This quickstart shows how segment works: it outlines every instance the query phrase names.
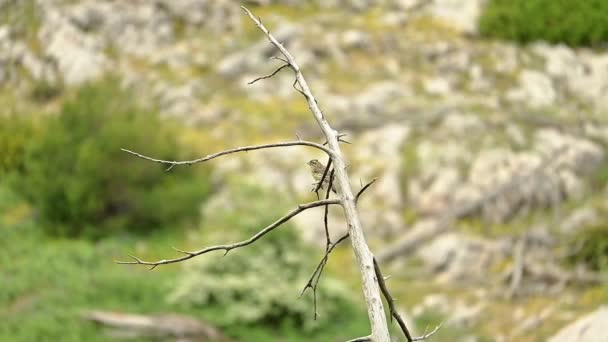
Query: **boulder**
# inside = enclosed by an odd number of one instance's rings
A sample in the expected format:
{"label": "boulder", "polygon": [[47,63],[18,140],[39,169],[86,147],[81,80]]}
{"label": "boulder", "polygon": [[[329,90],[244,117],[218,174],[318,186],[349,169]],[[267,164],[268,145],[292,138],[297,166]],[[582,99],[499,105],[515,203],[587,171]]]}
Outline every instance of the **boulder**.
{"label": "boulder", "polygon": [[54,60],[65,84],[70,85],[77,85],[101,77],[108,67],[108,60],[103,52],[104,44],[97,36],[87,34],[82,31],[70,21],[69,17],[59,10],[50,8],[45,14],[45,19],[41,28],[38,34],[38,38],[41,42],[45,42],[44,47],[46,55]]}
{"label": "boulder", "polygon": [[580,318],[576,321],[568,325],[562,329],[556,334],[548,339],[548,342],[581,341],[590,342],[604,342],[608,340],[608,332],[606,329],[606,324],[608,321],[608,306],[603,306],[598,309]]}
{"label": "boulder", "polygon": [[554,89],[552,81],[547,75],[541,72],[533,70],[524,70],[519,77],[519,87],[508,92],[506,97],[510,100],[516,102],[521,102],[531,107],[542,107],[549,106],[555,103],[557,96],[556,90]]}
{"label": "boulder", "polygon": [[469,0],[465,1],[459,0],[434,0],[429,7],[429,13],[433,16],[443,20],[458,31],[468,34],[476,34],[478,30],[478,18],[480,15],[485,4],[485,0]]}

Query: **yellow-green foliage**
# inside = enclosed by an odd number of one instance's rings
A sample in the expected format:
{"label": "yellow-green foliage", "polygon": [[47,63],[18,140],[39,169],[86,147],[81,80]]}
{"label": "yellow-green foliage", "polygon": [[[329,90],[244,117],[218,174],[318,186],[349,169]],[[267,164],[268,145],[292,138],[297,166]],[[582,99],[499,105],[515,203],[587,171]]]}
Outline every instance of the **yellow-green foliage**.
{"label": "yellow-green foliage", "polygon": [[86,235],[92,237],[99,237],[119,230],[146,231],[166,225],[174,226],[179,222],[197,214],[199,206],[208,193],[209,187],[205,177],[201,172],[208,168],[177,168],[169,173],[163,171],[166,167],[134,157],[119,149],[128,148],[165,159],[184,158],[184,152],[176,140],[179,130],[173,123],[159,120],[157,113],[139,108],[133,103],[133,94],[123,92],[113,85],[112,79],[98,84],[85,86],[66,102],[60,112],[49,119],[43,132],[29,138],[24,154],[24,175],[15,182],[16,187],[33,205],[39,213],[47,231],[54,234],[68,236]]}
{"label": "yellow-green foliage", "polygon": [[608,42],[608,3],[604,0],[587,0],[583,1],[561,0],[490,0],[480,20],[480,31],[484,36],[513,40],[524,43],[541,40],[557,43],[563,43],[573,46],[600,46]]}
{"label": "yellow-green foliage", "polygon": [[12,171],[22,171],[24,166],[24,152],[27,143],[34,133],[34,127],[30,118],[13,115],[4,116],[0,115],[0,179],[4,178]]}
{"label": "yellow-green foliage", "polygon": [[[230,325],[252,324],[272,327],[287,326],[310,332],[327,324],[341,326],[354,318],[353,305],[349,298],[350,290],[325,273],[319,286],[319,314],[331,320],[313,320],[312,296],[308,295],[298,299],[299,294],[321,256],[303,243],[291,224],[286,224],[249,246],[232,251],[223,257],[222,252],[202,256],[189,263],[172,296],[173,301],[192,307],[201,308],[217,307],[221,312],[223,324]],[[254,186],[239,184],[229,207],[223,207],[208,218],[208,225],[221,232],[218,243],[240,241],[253,235],[285,213],[275,195],[263,192]]]}
{"label": "yellow-green foliage", "polygon": [[569,244],[573,248],[577,248],[577,253],[571,256],[571,261],[576,262],[581,262],[595,270],[608,271],[608,225],[604,224],[586,228],[577,233]]}

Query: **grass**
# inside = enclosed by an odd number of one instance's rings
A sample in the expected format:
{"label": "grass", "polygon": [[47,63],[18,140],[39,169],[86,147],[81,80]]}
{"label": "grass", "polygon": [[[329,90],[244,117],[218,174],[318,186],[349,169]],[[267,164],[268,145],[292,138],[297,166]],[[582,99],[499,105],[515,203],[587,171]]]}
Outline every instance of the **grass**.
{"label": "grass", "polygon": [[[89,309],[99,309],[141,313],[149,313],[175,310],[163,304],[162,299],[173,285],[178,268],[165,268],[152,273],[142,268],[124,267],[114,264],[113,258],[126,254],[130,246],[137,245],[135,238],[119,237],[96,244],[84,241],[61,239],[49,239],[41,234],[32,221],[15,225],[1,225],[3,238],[0,242],[0,276],[3,280],[0,284],[0,315],[4,323],[0,326],[0,340],[25,341],[58,340],[65,341],[107,341],[107,337],[95,326],[81,319],[80,314]],[[157,234],[139,247],[148,248],[165,244],[168,240]]]}
{"label": "grass", "polygon": [[[193,236],[182,230],[159,230],[144,236],[119,235],[96,242],[70,239],[54,239],[42,234],[32,217],[32,210],[19,200],[18,196],[0,187],[0,280],[0,337],[0,341],[109,341],[103,329],[83,319],[81,315],[88,310],[95,309],[145,314],[176,313],[188,315],[218,325],[221,320],[218,308],[192,309],[169,303],[166,299],[175,286],[181,267],[177,266],[160,267],[152,271],[139,267],[116,265],[113,260],[126,257],[129,252],[145,258],[157,258],[171,255],[170,245],[191,247],[201,241],[186,241],[186,235]],[[304,334],[290,323],[274,326],[219,326],[224,333],[238,341],[273,341],[345,340],[358,334],[363,336],[368,329],[365,311],[361,308],[361,315],[343,325],[329,325],[316,331]],[[147,341],[152,339],[142,338],[134,341]]]}

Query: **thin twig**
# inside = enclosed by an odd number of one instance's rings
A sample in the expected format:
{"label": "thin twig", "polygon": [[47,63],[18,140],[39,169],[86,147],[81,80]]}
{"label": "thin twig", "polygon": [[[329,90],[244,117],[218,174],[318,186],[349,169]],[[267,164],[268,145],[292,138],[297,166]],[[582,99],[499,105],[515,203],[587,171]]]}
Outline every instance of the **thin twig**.
{"label": "thin twig", "polygon": [[290,65],[288,63],[283,65],[278,68],[273,72],[267,75],[259,77],[247,83],[250,85],[251,85],[257,82],[258,81],[270,78],[277,74],[279,72],[286,67],[290,67]]}
{"label": "thin twig", "polygon": [[395,318],[406,338],[408,342],[416,341],[420,341],[425,339],[429,337],[437,331],[441,325],[437,326],[432,332],[428,334],[424,334],[419,337],[412,337],[410,332],[402,317],[398,312],[396,308],[394,303],[395,301],[391,295],[386,284],[385,280],[388,279],[383,276],[379,265],[375,257],[374,259],[374,268],[379,285],[382,293],[385,298],[388,305],[391,316],[391,318]]}
{"label": "thin twig", "polygon": [[115,261],[119,264],[130,264],[149,265],[151,270],[160,265],[175,263],[187,260],[206,253],[219,250],[224,250],[226,255],[230,250],[247,246],[253,243],[268,233],[277,228],[292,218],[305,210],[320,206],[329,205],[340,204],[340,200],[335,199],[323,200],[297,205],[299,206],[273,223],[266,227],[250,238],[237,243],[213,246],[205,248],[200,250],[189,252],[178,250],[177,251],[185,255],[181,257],[156,261],[145,261],[131,255],[128,256],[135,260],[133,261]]}
{"label": "thin twig", "polygon": [[355,203],[357,203],[359,199],[359,198],[372,184],[376,182],[378,178],[377,177],[375,178],[364,186],[359,190],[355,197]]}
{"label": "thin twig", "polygon": [[408,341],[412,341],[412,337],[410,332],[405,323],[397,311],[394,304],[394,300],[391,295],[386,285],[385,280],[382,274],[378,262],[374,257],[374,267],[377,279],[381,290],[388,304],[391,317],[396,319],[402,331],[406,337]]}
{"label": "thin twig", "polygon": [[268,58],[272,60],[273,59],[279,60],[287,64],[289,64],[289,63],[286,59],[276,56],[271,56],[273,57]]}
{"label": "thin twig", "polygon": [[418,337],[414,337],[411,341],[412,342],[418,341],[422,341],[427,339],[433,335],[441,328],[443,323],[441,323],[438,325],[431,331]]}
{"label": "thin twig", "polygon": [[313,294],[316,295],[316,287],[318,283],[318,280],[327,261],[330,254],[336,246],[337,246],[343,241],[349,237],[348,232],[340,238],[338,240],[331,244],[330,248],[326,252],[324,256],[318,264],[316,268],[313,272],[309,280],[301,292],[299,296],[300,298],[304,293],[309,288],[313,289]]}
{"label": "thin twig", "polygon": [[319,198],[319,196],[318,192],[321,188],[331,166],[332,161],[331,157],[330,157],[325,168],[322,176],[320,180],[316,185],[313,191],[317,194],[317,198]]}
{"label": "thin twig", "polygon": [[[307,289],[313,289],[313,298],[314,318],[316,319],[318,315],[316,308],[316,291],[323,271],[328,261],[329,255],[335,247],[348,237],[348,233],[339,238],[335,243],[331,243],[328,226],[328,206],[325,206],[324,223],[326,238],[326,250],[325,254],[313,272],[309,280],[301,292],[300,297],[304,294]],[[361,194],[373,184],[378,179],[375,178],[368,183],[357,193],[355,202],[357,202]],[[330,176],[330,181],[326,195],[327,199],[332,184],[331,183],[333,179],[333,169]]]}
{"label": "thin twig", "polygon": [[[349,144],[351,144],[351,142],[341,139],[346,136],[348,135],[345,133],[341,133],[337,135],[337,139],[339,142],[343,142]],[[328,144],[328,143],[326,140],[323,144],[324,146]]]}
{"label": "thin twig", "polygon": [[293,83],[292,86],[295,90],[299,92],[301,95],[306,96],[304,92],[299,88],[297,87],[298,83],[298,79],[296,78]]}
{"label": "thin twig", "polygon": [[353,339],[346,341],[348,342],[367,342],[371,341],[371,335],[366,336],[360,337]]}
{"label": "thin twig", "polygon": [[[324,211],[324,226],[326,238],[326,252],[328,251],[331,244],[331,241],[329,233],[328,222],[328,218],[329,206],[325,204]],[[325,200],[329,199],[331,188],[333,184],[333,178],[334,170],[332,170],[330,176],[327,191],[326,189],[326,193]]]}
{"label": "thin twig", "polygon": [[122,151],[132,154],[140,158],[159,163],[167,165],[171,165],[169,169],[174,166],[185,165],[190,165],[203,162],[222,156],[234,153],[270,148],[292,146],[300,145],[314,147],[323,151],[330,156],[334,154],[332,150],[320,144],[313,142],[299,140],[297,141],[293,141],[276,143],[257,145],[233,148],[233,149],[226,150],[212,154],[194,160],[176,161],[163,160],[154,158],[123,148]]}
{"label": "thin twig", "polygon": [[[328,255],[332,244],[329,232],[328,220],[329,206],[325,204],[324,209],[324,226],[326,241],[326,247],[325,251],[326,255]],[[317,298],[316,294],[317,286],[321,276],[324,267],[327,262],[328,257],[322,262],[324,264],[319,271],[313,286],[313,303],[314,317],[315,321],[318,317],[317,304]],[[334,170],[332,170],[329,177],[328,188],[327,186],[325,200],[329,199],[330,192],[333,184],[333,180]]]}

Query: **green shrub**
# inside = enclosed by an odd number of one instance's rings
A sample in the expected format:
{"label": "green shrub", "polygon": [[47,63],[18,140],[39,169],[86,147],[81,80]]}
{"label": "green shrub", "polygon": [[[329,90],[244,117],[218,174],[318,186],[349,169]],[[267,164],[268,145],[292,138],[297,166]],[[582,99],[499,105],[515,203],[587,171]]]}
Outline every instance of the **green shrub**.
{"label": "green shrub", "polygon": [[[217,308],[224,326],[248,324],[263,325],[274,328],[289,326],[297,330],[310,332],[324,324],[334,324],[339,326],[341,322],[353,319],[354,306],[348,297],[350,293],[347,288],[326,273],[322,277],[318,291],[319,313],[324,319],[315,321],[311,292],[301,298],[297,298],[321,256],[301,241],[291,225],[286,224],[251,245],[230,252],[225,256],[220,252],[201,256],[185,265],[186,269],[171,297],[172,301],[191,307],[206,308]],[[222,234],[216,243],[228,243],[245,240],[286,213],[271,194],[261,192],[254,187],[240,185],[237,195],[230,197],[230,207],[220,203],[212,215],[207,215],[206,224]]]}
{"label": "green shrub", "polygon": [[480,19],[480,32],[485,36],[511,40],[524,43],[541,40],[556,43],[563,43],[573,46],[599,46],[608,42],[608,2],[603,0],[586,0],[582,1],[564,0],[490,0]]}
{"label": "green shrub", "polygon": [[46,230],[51,234],[63,236],[84,236],[96,238],[121,230],[142,231],[169,225],[173,228],[184,219],[191,218],[198,213],[198,209],[208,192],[209,186],[203,173],[206,168],[177,168],[169,173],[163,172],[166,167],[137,158],[120,150],[126,148],[167,159],[185,157],[175,137],[179,134],[178,127],[170,122],[160,120],[156,113],[139,108],[132,102],[132,94],[121,92],[109,80],[95,85],[84,86],[71,100],[66,102],[59,114],[50,118],[43,132],[31,138],[24,155],[25,175],[14,184],[36,208]]}
{"label": "green shrub", "polygon": [[574,263],[583,263],[593,270],[600,271],[608,271],[608,225],[599,225],[586,228],[574,236],[568,245],[572,246],[577,249],[577,252],[570,257],[570,261]]}
{"label": "green shrub", "polygon": [[63,90],[62,84],[55,83],[48,81],[41,80],[37,80],[33,82],[32,87],[29,94],[30,99],[38,103],[46,103],[60,96]]}
{"label": "green shrub", "polygon": [[34,127],[29,119],[14,115],[8,115],[6,116],[0,115],[0,180],[5,178],[9,173],[22,171],[24,167],[24,154],[26,146],[34,131]]}

